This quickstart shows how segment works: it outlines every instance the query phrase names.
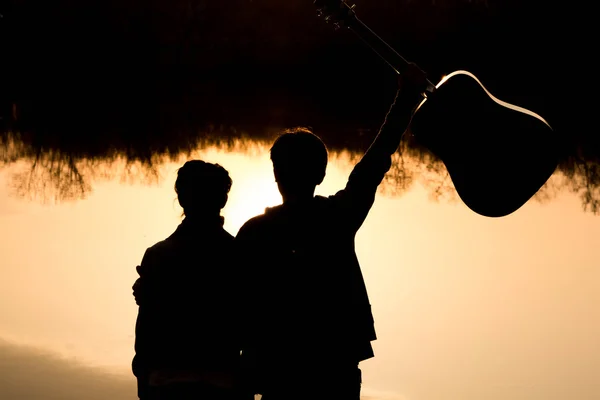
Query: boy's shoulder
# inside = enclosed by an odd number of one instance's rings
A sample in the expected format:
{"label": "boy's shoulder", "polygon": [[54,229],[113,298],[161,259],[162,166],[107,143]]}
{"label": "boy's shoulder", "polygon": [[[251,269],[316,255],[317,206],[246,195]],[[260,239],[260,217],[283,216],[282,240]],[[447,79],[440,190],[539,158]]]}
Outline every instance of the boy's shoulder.
{"label": "boy's shoulder", "polygon": [[261,232],[269,229],[273,222],[277,221],[282,212],[283,205],[276,206],[270,207],[265,208],[264,213],[255,216],[247,220],[241,227],[236,236],[236,239],[245,238],[249,236],[255,236]]}
{"label": "boy's shoulder", "polygon": [[[240,229],[237,236],[252,232],[253,233],[267,229],[289,218],[291,212],[282,204],[275,206],[266,208],[263,214],[256,215],[245,222]],[[312,209],[317,213],[329,209],[336,204],[335,199],[338,194],[326,197],[318,195],[314,197]]]}

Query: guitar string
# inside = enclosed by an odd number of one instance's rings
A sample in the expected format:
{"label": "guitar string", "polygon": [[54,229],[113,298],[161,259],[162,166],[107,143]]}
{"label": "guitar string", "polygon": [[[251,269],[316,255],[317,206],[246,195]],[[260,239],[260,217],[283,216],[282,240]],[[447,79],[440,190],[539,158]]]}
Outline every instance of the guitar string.
{"label": "guitar string", "polygon": [[395,49],[386,42],[369,27],[357,17],[355,15],[355,20],[363,27],[366,29],[374,36],[380,41],[390,50],[401,60],[408,65],[408,61],[401,56]]}
{"label": "guitar string", "polygon": [[[365,29],[382,43],[385,47],[398,57],[405,65],[410,63],[403,57],[391,46],[386,42],[363,22],[354,14],[354,20],[361,26]],[[354,29],[348,24],[348,28],[357,36],[369,47],[382,59],[398,74],[401,72],[390,62],[372,45]],[[427,79],[428,87],[424,93],[432,92],[438,87]]]}
{"label": "guitar string", "polygon": [[391,63],[381,54],[366,40],[357,32],[353,29],[350,27],[348,28],[362,41],[370,48],[383,60],[398,74],[400,74],[400,73],[392,63]]}

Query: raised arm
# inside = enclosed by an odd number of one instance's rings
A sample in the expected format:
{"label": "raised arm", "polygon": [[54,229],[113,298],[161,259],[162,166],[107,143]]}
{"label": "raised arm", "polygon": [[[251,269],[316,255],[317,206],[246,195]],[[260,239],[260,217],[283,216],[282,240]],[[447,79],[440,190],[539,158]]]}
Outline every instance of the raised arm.
{"label": "raised arm", "polygon": [[392,155],[397,151],[403,134],[410,124],[414,110],[423,100],[422,94],[427,86],[426,74],[414,64],[411,64],[404,74],[400,75],[398,81],[399,88],[395,98],[376,137],[362,158],[352,171],[346,187],[335,196],[342,202],[347,221],[356,229],[361,226],[373,203],[377,188],[392,165]]}
{"label": "raised arm", "polygon": [[411,64],[405,73],[399,76],[398,82],[399,88],[392,104],[376,137],[367,151],[355,168],[348,184],[352,184],[352,178],[360,174],[361,180],[368,179],[371,186],[378,186],[391,165],[391,157],[398,148],[403,134],[410,124],[414,109],[423,99],[422,95],[427,85],[425,74],[415,64]]}

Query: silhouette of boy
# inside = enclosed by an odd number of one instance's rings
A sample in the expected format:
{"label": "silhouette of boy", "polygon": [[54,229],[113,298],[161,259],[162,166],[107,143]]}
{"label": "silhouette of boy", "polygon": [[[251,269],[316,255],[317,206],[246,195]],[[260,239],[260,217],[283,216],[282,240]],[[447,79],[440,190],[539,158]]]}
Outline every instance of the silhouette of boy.
{"label": "silhouette of boy", "polygon": [[244,283],[249,294],[245,298],[247,324],[242,359],[254,385],[254,392],[263,394],[262,400],[293,400],[303,398],[319,399],[356,400],[360,399],[361,377],[359,362],[374,357],[371,341],[377,339],[369,299],[355,250],[355,236],[373,204],[378,186],[391,166],[391,158],[411,120],[413,110],[422,100],[426,82],[424,73],[412,64],[409,69],[399,80],[400,89],[375,140],[352,172],[344,189],[329,197],[314,196],[315,187],[324,180],[328,158],[327,150],[322,140],[307,129],[299,128],[286,132],[275,141],[270,151],[274,174],[283,202],[246,222],[235,238],[240,258],[245,262]]}
{"label": "silhouette of boy", "polygon": [[219,215],[227,200],[232,181],[227,171],[219,165],[193,160],[185,163],[178,171],[175,187],[179,202],[184,211],[185,218],[172,235],[147,249],[138,270],[140,275],[133,288],[139,310],[136,324],[135,355],[132,365],[133,372],[138,381],[138,398],[143,399],[195,399],[228,400],[239,399],[237,380],[240,353],[237,276],[236,264],[232,262],[233,236],[223,229],[224,218]]}

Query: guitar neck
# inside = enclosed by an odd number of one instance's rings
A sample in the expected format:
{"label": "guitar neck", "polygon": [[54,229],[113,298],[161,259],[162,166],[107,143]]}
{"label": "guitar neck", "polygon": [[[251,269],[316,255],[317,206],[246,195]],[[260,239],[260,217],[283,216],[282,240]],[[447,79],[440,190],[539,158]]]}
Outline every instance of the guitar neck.
{"label": "guitar neck", "polygon": [[[353,17],[346,22],[345,26],[360,38],[364,42],[390,66],[397,74],[402,74],[410,63],[404,58],[364,23],[354,14]],[[428,84],[427,93],[432,93],[436,90],[436,86],[427,79]]]}

